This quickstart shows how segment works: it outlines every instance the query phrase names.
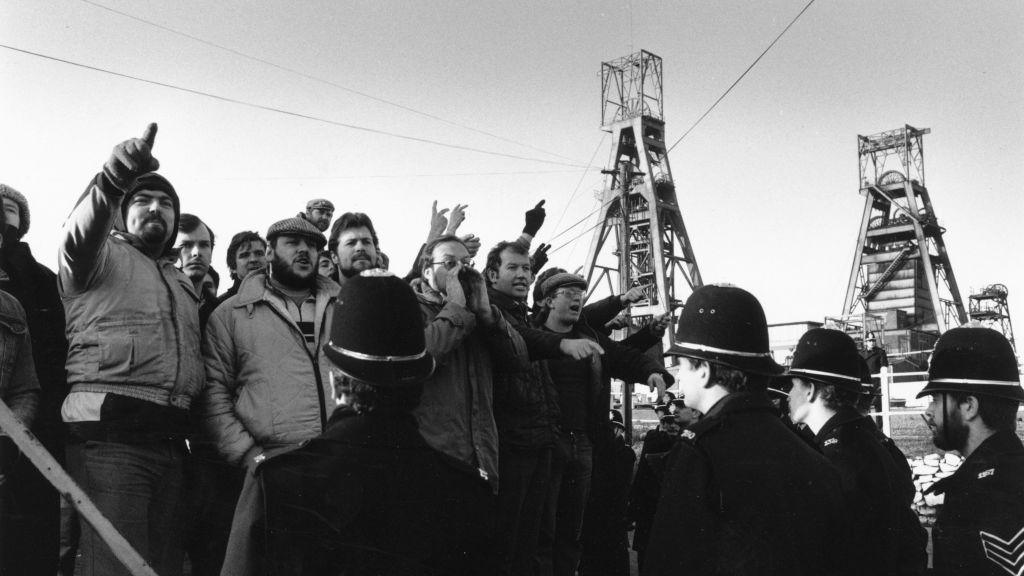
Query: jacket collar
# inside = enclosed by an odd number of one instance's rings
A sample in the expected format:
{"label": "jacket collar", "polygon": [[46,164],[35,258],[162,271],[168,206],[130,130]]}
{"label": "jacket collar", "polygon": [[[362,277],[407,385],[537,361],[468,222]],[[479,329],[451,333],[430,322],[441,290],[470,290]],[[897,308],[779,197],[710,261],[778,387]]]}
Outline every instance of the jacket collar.
{"label": "jacket collar", "polygon": [[830,418],[826,422],[815,436],[816,440],[820,443],[833,434],[840,426],[867,418],[854,408],[849,406],[842,407]]}
{"label": "jacket collar", "polygon": [[771,402],[765,394],[756,392],[736,392],[723,398],[710,408],[704,417],[690,428],[693,432],[697,434],[715,427],[730,416],[741,413],[760,412],[772,413],[773,408]]}
{"label": "jacket collar", "polygon": [[[242,281],[238,288],[235,307],[245,307],[265,299],[266,292],[269,290],[267,273],[263,272],[248,274]],[[318,298],[320,294],[333,295],[338,292],[338,285],[329,279],[317,274],[317,285],[313,292]]]}
{"label": "jacket collar", "polygon": [[973,453],[963,461],[955,473],[948,477],[938,480],[925,493],[942,494],[950,489],[950,487],[965,481],[970,481],[976,478],[979,470],[994,467],[1002,454],[1024,451],[1024,444],[1014,432],[1004,431],[999,431],[983,441]]}
{"label": "jacket collar", "polygon": [[412,280],[411,285],[418,298],[421,302],[428,303],[437,306],[442,306],[444,303],[444,299],[443,295],[432,288],[421,278]]}
{"label": "jacket collar", "polygon": [[503,311],[509,312],[515,315],[522,320],[526,320],[527,309],[526,302],[512,297],[502,292],[496,290],[492,287],[488,287],[488,297],[491,303],[495,305]]}

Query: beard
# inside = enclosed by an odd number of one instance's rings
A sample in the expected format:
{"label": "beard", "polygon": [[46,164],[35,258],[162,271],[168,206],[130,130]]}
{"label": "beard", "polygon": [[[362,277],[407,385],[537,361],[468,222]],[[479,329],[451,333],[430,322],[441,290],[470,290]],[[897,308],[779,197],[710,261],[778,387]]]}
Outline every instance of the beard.
{"label": "beard", "polygon": [[349,278],[359,275],[363,271],[369,269],[374,268],[374,262],[369,257],[352,259],[350,266],[345,267],[339,266],[338,269],[342,276]]}
{"label": "beard", "polygon": [[167,241],[167,224],[158,216],[152,216],[145,219],[140,226],[137,236],[147,245],[160,245]]}
{"label": "beard", "polygon": [[275,257],[271,263],[271,277],[286,287],[298,290],[310,289],[311,290],[315,288],[317,283],[317,269],[312,266],[309,275],[303,276],[293,271],[291,265]]}
{"label": "beard", "polygon": [[[969,429],[961,420],[959,412],[954,412],[950,414],[944,414],[943,423],[933,431],[933,442],[936,447],[942,450],[948,451],[953,450],[960,451],[965,447],[968,436]],[[945,413],[945,405],[943,409]]]}

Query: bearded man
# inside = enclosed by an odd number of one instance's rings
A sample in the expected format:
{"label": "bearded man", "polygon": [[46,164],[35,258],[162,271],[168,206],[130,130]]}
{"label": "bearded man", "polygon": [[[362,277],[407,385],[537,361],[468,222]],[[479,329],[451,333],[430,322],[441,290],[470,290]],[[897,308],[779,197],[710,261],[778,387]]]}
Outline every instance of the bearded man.
{"label": "bearded man", "polygon": [[[224,460],[241,468],[250,468],[262,461],[266,450],[293,446],[321,434],[326,423],[333,392],[328,379],[329,363],[321,352],[321,344],[327,341],[331,322],[330,311],[338,293],[338,284],[317,274],[318,258],[327,241],[316,227],[305,219],[292,218],[273,223],[266,235],[269,245],[270,273],[252,272],[242,281],[237,294],[220,305],[210,317],[203,344],[207,383],[199,407],[202,430]],[[237,506],[246,506],[255,493],[251,475],[247,475]],[[233,547],[230,543],[225,566],[230,566]],[[233,526],[231,540],[236,539]]]}

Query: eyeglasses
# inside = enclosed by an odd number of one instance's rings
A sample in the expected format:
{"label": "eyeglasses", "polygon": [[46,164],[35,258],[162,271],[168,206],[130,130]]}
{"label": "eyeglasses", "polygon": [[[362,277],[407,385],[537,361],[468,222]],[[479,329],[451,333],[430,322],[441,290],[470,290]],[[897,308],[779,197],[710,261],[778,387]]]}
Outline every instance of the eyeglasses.
{"label": "eyeglasses", "polygon": [[465,268],[473,268],[475,264],[474,260],[470,258],[465,258],[461,260],[453,259],[446,259],[441,261],[431,262],[431,265],[443,265],[448,270],[454,269],[460,262]]}

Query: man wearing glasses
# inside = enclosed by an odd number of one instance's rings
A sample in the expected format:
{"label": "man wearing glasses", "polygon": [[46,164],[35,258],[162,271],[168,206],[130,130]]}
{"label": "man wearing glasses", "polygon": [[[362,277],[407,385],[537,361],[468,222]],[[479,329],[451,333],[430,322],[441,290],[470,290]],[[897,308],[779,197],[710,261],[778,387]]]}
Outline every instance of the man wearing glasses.
{"label": "man wearing glasses", "polygon": [[498,487],[498,437],[492,409],[494,367],[523,370],[528,368],[529,359],[526,350],[513,345],[512,330],[489,300],[484,279],[474,268],[467,246],[455,235],[443,235],[428,243],[422,252],[420,264],[420,277],[412,282],[424,318],[427,351],[437,360],[437,369],[425,383],[420,405],[414,412],[422,436],[431,447],[472,467],[488,483],[496,495]]}
{"label": "man wearing glasses", "polygon": [[541,573],[570,576],[575,573],[582,554],[580,539],[584,514],[589,495],[594,462],[594,444],[614,441],[611,426],[606,416],[610,402],[610,378],[617,378],[629,383],[642,382],[662,392],[674,379],[660,363],[646,356],[637,350],[617,343],[591,328],[581,316],[587,283],[582,277],[561,271],[542,281],[542,311],[535,321],[545,329],[569,338],[586,338],[594,341],[605,351],[601,356],[582,359],[564,358],[549,360],[547,367],[558,395],[561,432],[554,458],[552,480],[541,529],[540,557]]}

